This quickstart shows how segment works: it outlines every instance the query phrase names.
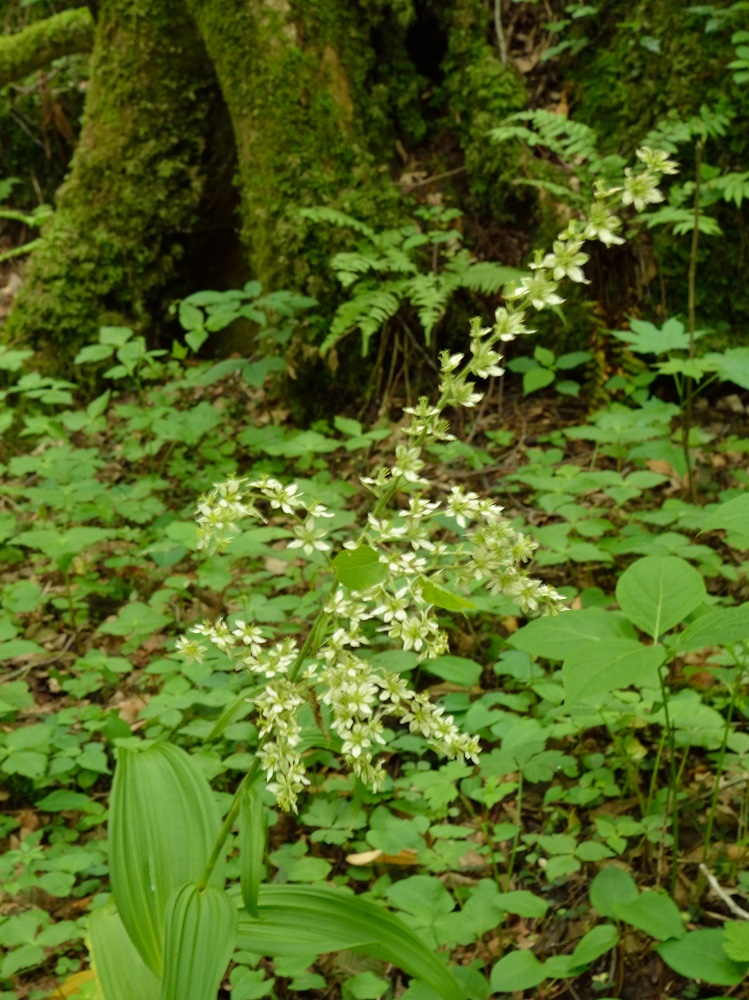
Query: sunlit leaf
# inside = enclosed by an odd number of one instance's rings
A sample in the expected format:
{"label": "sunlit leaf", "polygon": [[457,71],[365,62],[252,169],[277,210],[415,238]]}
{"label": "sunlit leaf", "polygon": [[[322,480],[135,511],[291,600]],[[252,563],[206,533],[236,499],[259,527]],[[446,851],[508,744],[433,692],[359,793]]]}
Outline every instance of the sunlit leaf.
{"label": "sunlit leaf", "polygon": [[336,576],[341,584],[352,590],[366,590],[383,582],[388,576],[387,566],[380,562],[377,552],[368,545],[360,545],[353,549],[345,549],[338,553],[332,562]]}
{"label": "sunlit leaf", "polygon": [[252,917],[258,917],[258,894],[263,871],[263,860],[266,838],[265,812],[257,786],[243,789],[239,819],[240,883],[242,896],[245,908]]}
{"label": "sunlit leaf", "polygon": [[657,948],[658,953],[667,965],[679,974],[690,980],[700,980],[714,985],[729,986],[738,985],[745,977],[749,968],[749,963],[738,963],[729,958],[723,947],[724,938],[722,929],[701,929],[688,933],[678,941],[666,941]]}
{"label": "sunlit leaf", "polygon": [[649,556],[638,560],[628,567],[619,579],[616,589],[616,596],[622,611],[632,623],[652,637],[656,639],[682,621],[703,602],[706,596],[706,589],[701,574],[685,560],[674,556]]}
{"label": "sunlit leaf", "polygon": [[209,885],[201,891],[193,882],[176,890],[167,904],[165,915],[163,989],[159,1000],[215,1000],[222,979],[235,948],[237,929],[237,911],[229,896],[222,890]]}
{"label": "sunlit leaf", "polygon": [[259,920],[240,914],[237,944],[240,949],[267,956],[306,956],[344,949],[362,952],[396,965],[410,975],[425,982],[447,1000],[464,1000],[463,992],[440,958],[398,917],[374,903],[327,886],[262,885],[259,897]]}
{"label": "sunlit leaf", "polygon": [[146,964],[128,935],[123,923],[112,904],[93,911],[89,923],[89,931],[94,968],[105,1000],[160,1000],[161,981]]}
{"label": "sunlit leaf", "polygon": [[619,638],[589,641],[577,647],[563,663],[562,675],[565,692],[565,703],[569,705],[589,696],[628,687],[632,685],[642,687],[659,685],[658,669],[665,657],[665,652],[661,646],[645,646],[632,639]]}
{"label": "sunlit leaf", "polygon": [[[109,831],[111,882],[117,908],[128,933],[144,960],[156,975],[161,975],[163,919],[167,902],[176,889],[201,877],[221,826],[218,810],[209,785],[195,761],[184,751],[170,744],[157,744],[144,751],[120,750],[112,789]],[[218,863],[210,882],[220,889],[223,885],[223,863]]]}

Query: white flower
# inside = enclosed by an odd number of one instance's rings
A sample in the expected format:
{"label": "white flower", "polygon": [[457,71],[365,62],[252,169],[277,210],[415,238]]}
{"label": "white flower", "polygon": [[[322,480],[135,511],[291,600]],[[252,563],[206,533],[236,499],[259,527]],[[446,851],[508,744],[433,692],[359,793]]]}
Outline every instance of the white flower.
{"label": "white flower", "polygon": [[396,448],[396,464],[390,469],[394,478],[403,478],[408,482],[418,483],[420,481],[419,473],[425,464],[420,458],[420,449],[415,447],[407,447],[399,444]]}
{"label": "white flower", "polygon": [[522,297],[527,296],[534,308],[540,310],[547,306],[555,306],[563,303],[564,299],[556,293],[557,283],[548,278],[543,270],[538,270],[534,275],[522,278],[519,285],[507,293],[506,297],[511,300]]}
{"label": "white flower", "polygon": [[583,234],[586,240],[597,239],[607,246],[624,244],[624,239],[615,234],[621,228],[622,222],[617,216],[609,213],[609,209],[603,201],[597,201],[591,207],[588,220]]}
{"label": "white flower", "polygon": [[201,663],[205,652],[205,646],[197,640],[187,638],[186,636],[179,636],[176,641],[175,648],[178,653],[189,663]]}
{"label": "white flower", "polygon": [[644,211],[648,204],[655,204],[664,201],[664,196],[658,188],[658,175],[648,170],[635,174],[631,168],[625,168],[625,176],[624,191],[622,198],[622,205],[634,205],[635,210],[639,212]]}
{"label": "white flower", "polygon": [[531,334],[536,331],[526,327],[524,323],[525,313],[521,308],[511,312],[500,306],[495,313],[495,322],[493,328],[494,336],[504,343],[514,340],[517,336]]}
{"label": "white flower", "polygon": [[474,385],[463,376],[446,375],[440,385],[440,391],[446,405],[459,406],[470,408],[482,400],[484,394],[473,392]]}
{"label": "white flower", "polygon": [[447,351],[443,351],[439,354],[441,366],[441,373],[446,374],[455,371],[460,364],[464,355],[461,353],[451,354]]}
{"label": "white flower", "polygon": [[655,150],[648,146],[644,146],[638,149],[636,155],[645,165],[648,168],[663,174],[673,175],[678,173],[679,165],[677,162],[670,159],[668,153],[662,150]]}
{"label": "white flower", "polygon": [[552,270],[553,278],[558,281],[566,277],[577,283],[589,283],[582,270],[582,265],[586,263],[589,258],[587,254],[581,252],[582,240],[574,240],[564,241],[558,240],[553,242],[553,253],[545,255],[540,266]]}
{"label": "white flower", "polygon": [[315,518],[310,515],[302,525],[295,525],[293,529],[296,538],[288,543],[288,548],[301,548],[306,555],[311,555],[316,551],[324,552],[330,550],[331,546],[325,539],[326,534],[325,530],[316,527]]}

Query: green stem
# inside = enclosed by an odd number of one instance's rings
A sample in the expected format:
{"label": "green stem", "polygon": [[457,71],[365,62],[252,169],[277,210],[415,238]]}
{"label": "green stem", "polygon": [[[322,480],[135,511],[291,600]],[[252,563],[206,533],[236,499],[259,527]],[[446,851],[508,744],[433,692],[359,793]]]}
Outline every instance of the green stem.
{"label": "green stem", "polygon": [[[695,182],[693,206],[693,224],[688,273],[688,313],[689,359],[693,359],[695,355],[697,257],[699,241],[699,232],[702,154],[704,139],[698,138],[695,148]],[[685,401],[682,413],[682,442],[687,471],[689,497],[691,502],[695,503],[695,480],[690,445],[690,435],[693,419],[694,380],[688,375],[685,379]]]}
{"label": "green stem", "polygon": [[678,877],[678,867],[676,861],[678,856],[679,836],[678,781],[675,754],[676,750],[674,732],[670,716],[668,698],[668,692],[663,671],[659,669],[659,678],[664,714],[664,718],[669,754],[669,789],[665,807],[671,812],[673,844],[671,875],[671,893],[674,894]]}
{"label": "green stem", "polygon": [[251,788],[260,778],[261,771],[259,758],[255,757],[249,770],[240,783],[208,860],[204,871],[198,884],[198,891],[204,891],[211,877],[216,865],[224,850],[227,841],[240,810],[242,797],[246,789]]}
{"label": "green stem", "polygon": [[516,801],[517,828],[513,841],[509,859],[505,891],[510,891],[516,858],[518,850],[521,824],[523,793],[523,777],[522,772],[518,772],[518,787]]}
{"label": "green stem", "polygon": [[742,685],[744,676],[744,669],[739,669],[734,683],[730,692],[730,700],[717,761],[717,774],[714,781],[708,815],[708,819],[703,846],[702,859],[703,864],[707,864],[712,838],[720,788],[720,781],[723,771],[728,739],[740,689]]}

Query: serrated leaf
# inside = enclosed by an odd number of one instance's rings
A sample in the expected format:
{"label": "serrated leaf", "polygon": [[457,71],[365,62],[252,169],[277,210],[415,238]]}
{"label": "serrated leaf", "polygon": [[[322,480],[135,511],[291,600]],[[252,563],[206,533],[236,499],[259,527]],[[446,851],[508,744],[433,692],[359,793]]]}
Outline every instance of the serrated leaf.
{"label": "serrated leaf", "polygon": [[674,556],[649,556],[638,560],[627,568],[619,579],[616,589],[616,597],[622,611],[630,621],[649,635],[656,639],[682,621],[703,602],[706,596],[706,589],[701,574],[685,560]]}
{"label": "serrated leaf", "polygon": [[725,923],[723,927],[724,938],[723,947],[726,954],[733,961],[744,963],[749,963],[749,923],[745,922],[736,921]]}
{"label": "serrated leaf", "polygon": [[238,921],[236,908],[225,891],[210,885],[201,890],[197,884],[191,883],[176,889],[168,902],[165,913],[163,985],[160,1000],[215,1000],[221,982],[235,948]]}
{"label": "serrated leaf", "polygon": [[360,545],[354,549],[343,549],[332,561],[333,568],[339,583],[352,590],[367,590],[385,581],[387,577],[387,568],[379,559],[377,552],[368,545]]}
{"label": "serrated leaf", "polygon": [[[120,749],[112,790],[109,830],[111,884],[116,905],[126,930],[145,962],[156,975],[161,975],[163,956],[163,920],[167,904],[174,890],[201,877],[221,826],[220,816],[209,785],[195,761],[181,749],[170,744],[158,744],[142,751]],[[219,888],[223,886],[224,866],[220,858],[209,883]]]}
{"label": "serrated leaf", "polygon": [[452,611],[466,611],[475,609],[476,605],[471,601],[446,589],[439,585],[427,580],[423,580],[422,585],[422,594],[426,602],[442,609]]}

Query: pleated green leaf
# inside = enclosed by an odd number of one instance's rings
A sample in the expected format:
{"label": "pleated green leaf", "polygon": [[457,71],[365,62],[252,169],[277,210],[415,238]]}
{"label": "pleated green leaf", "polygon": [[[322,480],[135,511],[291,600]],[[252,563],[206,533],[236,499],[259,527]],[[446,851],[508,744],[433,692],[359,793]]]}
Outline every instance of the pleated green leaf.
{"label": "pleated green leaf", "polygon": [[244,791],[240,806],[239,826],[240,870],[240,882],[242,897],[245,908],[251,916],[258,917],[258,894],[263,871],[263,859],[266,837],[265,811],[256,786]]}
{"label": "pleated green leaf", "polygon": [[[166,905],[173,892],[185,883],[199,880],[221,827],[220,816],[209,785],[196,764],[183,750],[169,744],[157,744],[144,751],[120,750],[112,791],[109,829],[111,882],[117,908],[127,932],[144,961],[158,977],[162,972],[163,921]],[[211,885],[222,889],[224,876],[223,858],[211,876]]]}
{"label": "pleated green leaf", "polygon": [[243,720],[255,708],[253,699],[256,694],[263,690],[263,685],[258,685],[240,694],[238,698],[227,707],[206,738],[204,742],[211,742],[219,738],[229,726],[235,722]]}
{"label": "pleated green leaf", "polygon": [[89,922],[89,935],[94,968],[100,989],[105,1000],[132,1000],[136,997],[140,1000],[160,1000],[161,982],[147,966],[133,944],[115,908],[111,904],[93,912]]}
{"label": "pleated green leaf", "polygon": [[240,949],[266,956],[306,956],[340,950],[359,951],[395,965],[411,976],[424,982],[447,1000],[465,1000],[465,994],[446,966],[424,941],[399,918],[375,903],[326,886],[263,885],[259,891],[258,920],[244,914],[240,914],[237,944]]}
{"label": "pleated green leaf", "polygon": [[160,1000],[215,1000],[222,979],[235,948],[237,932],[237,910],[226,892],[210,885],[201,891],[194,882],[181,887],[170,897],[165,914],[164,966],[163,982]]}

